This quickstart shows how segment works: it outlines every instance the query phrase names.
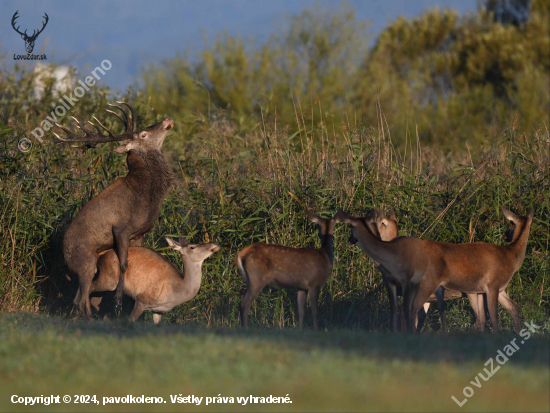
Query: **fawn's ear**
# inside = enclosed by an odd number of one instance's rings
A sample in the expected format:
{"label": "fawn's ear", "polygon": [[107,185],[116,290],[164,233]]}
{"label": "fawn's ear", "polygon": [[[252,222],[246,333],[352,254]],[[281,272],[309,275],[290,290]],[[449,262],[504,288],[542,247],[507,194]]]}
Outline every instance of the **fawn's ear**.
{"label": "fawn's ear", "polygon": [[126,153],[131,150],[136,148],[137,146],[137,142],[132,140],[132,141],[129,142],[118,147],[114,149],[114,151],[121,154]]}
{"label": "fawn's ear", "polygon": [[170,238],[165,238],[169,246],[174,249],[177,249],[181,247],[180,243],[179,243],[174,240]]}
{"label": "fawn's ear", "polygon": [[501,206],[501,210],[503,214],[506,218],[507,219],[515,224],[519,224],[520,220],[521,221],[519,217],[505,208]]}
{"label": "fawn's ear", "polygon": [[179,237],[179,245],[183,247],[187,246],[189,245],[186,239],[182,237]]}
{"label": "fawn's ear", "polygon": [[306,212],[308,217],[310,221],[320,224],[322,222],[323,222],[322,218],[321,218],[310,210],[306,208]]}
{"label": "fawn's ear", "polygon": [[390,208],[389,213],[388,215],[389,219],[396,220],[396,215],[393,209],[394,208]]}

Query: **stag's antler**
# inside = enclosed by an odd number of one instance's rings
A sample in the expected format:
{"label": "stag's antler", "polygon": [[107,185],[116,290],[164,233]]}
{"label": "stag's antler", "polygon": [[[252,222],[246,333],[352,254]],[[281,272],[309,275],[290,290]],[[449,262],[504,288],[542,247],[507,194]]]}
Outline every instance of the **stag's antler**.
{"label": "stag's antler", "polygon": [[35,41],[38,36],[45,28],[49,20],[49,17],[46,12],[44,17],[46,19],[43,23],[43,27],[37,33],[35,28],[32,35],[28,37],[27,30],[23,33],[19,31],[19,25],[16,29],[16,26],[15,28],[16,20],[19,16],[18,15],[18,11],[16,11],[12,18],[12,26],[16,32],[25,37],[25,39],[29,40],[30,41]]}
{"label": "stag's antler", "polygon": [[130,119],[128,115],[121,106],[111,104],[107,104],[122,111],[124,119],[114,111],[108,110],[106,111],[113,114],[123,122],[125,126],[125,130],[123,134],[119,135],[114,135],[112,131],[105,126],[94,116],[95,121],[107,132],[107,135],[102,134],[102,130],[95,124],[89,121],[87,122],[95,128],[97,132],[91,130],[84,127],[79,120],[73,117],[79,129],[84,132],[84,136],[73,133],[73,132],[57,123],[54,124],[64,131],[69,139],[63,138],[55,133],[54,134],[61,142],[92,142],[95,144],[88,147],[92,147],[98,143],[102,143],[132,139],[135,132],[137,132],[137,118],[134,110],[128,103],[116,101],[128,107],[131,113],[132,120],[132,124],[130,128]]}
{"label": "stag's antler", "polygon": [[44,19],[45,17],[45,22],[43,22],[43,26],[35,35],[35,31],[37,30],[33,30],[33,35],[28,39],[33,40],[35,40],[38,36],[45,28],[49,20],[49,17],[46,12],[44,17],[43,15]]}
{"label": "stag's antler", "polygon": [[12,18],[12,26],[16,32],[23,36],[27,37],[26,31],[25,29],[25,33],[23,33],[18,30],[20,26],[16,27],[15,28],[16,20],[19,16],[18,15],[18,11],[16,11]]}

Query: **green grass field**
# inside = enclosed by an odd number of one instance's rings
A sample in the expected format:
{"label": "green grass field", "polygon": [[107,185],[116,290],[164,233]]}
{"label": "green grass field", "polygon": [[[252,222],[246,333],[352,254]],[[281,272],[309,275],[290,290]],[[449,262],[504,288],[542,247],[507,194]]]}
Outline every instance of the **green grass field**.
{"label": "green grass field", "polygon": [[[464,399],[462,391],[484,367],[484,363],[518,335],[505,332],[496,338],[489,335],[458,333],[446,335],[426,334],[416,336],[369,333],[359,330],[342,330],[315,332],[292,329],[255,329],[201,328],[174,324],[157,326],[141,321],[132,325],[124,321],[86,322],[27,314],[12,314],[0,316],[0,411],[7,411],[219,411],[548,411],[550,397],[549,336],[532,335],[487,382],[481,381],[481,386],[463,407],[459,408],[451,398]],[[9,402],[13,393],[20,396],[61,395],[96,395],[101,404],[66,404],[26,406]],[[102,405],[103,397],[142,395],[164,397],[166,404]],[[204,398],[200,406],[170,403],[170,395],[205,397],[235,397],[235,404],[205,404]],[[288,395],[293,404],[237,404],[237,396],[284,396]]]}

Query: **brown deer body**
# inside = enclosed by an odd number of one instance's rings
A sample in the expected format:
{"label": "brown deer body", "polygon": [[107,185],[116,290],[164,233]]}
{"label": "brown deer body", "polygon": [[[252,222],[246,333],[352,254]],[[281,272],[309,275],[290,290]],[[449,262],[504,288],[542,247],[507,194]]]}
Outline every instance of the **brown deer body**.
{"label": "brown deer body", "polygon": [[[500,302],[509,311],[513,318],[515,329],[519,328],[519,318],[516,304],[512,301],[504,291],[513,275],[520,267],[524,259],[531,224],[533,217],[533,210],[529,210],[525,217],[520,217],[503,208],[502,212],[511,223],[512,229],[509,233],[508,239],[511,243],[504,246],[480,242],[465,244],[451,244],[427,240],[423,241],[426,251],[430,258],[430,266],[422,282],[413,307],[417,311],[440,285],[446,288],[471,294],[485,293],[487,297],[488,307],[494,333],[498,332],[497,302]],[[484,319],[483,307],[479,308],[483,301],[478,298],[477,303],[477,313],[481,329],[483,329]]]}
{"label": "brown deer body", "polygon": [[356,218],[343,211],[339,211],[334,218],[334,222],[344,222],[351,225],[351,233],[350,242],[355,240],[363,252],[376,262],[379,268],[383,268],[382,272],[390,300],[391,322],[392,331],[396,331],[397,321],[397,287],[401,287],[404,298],[404,314],[408,332],[412,332],[416,313],[412,311],[415,297],[422,279],[429,266],[429,260],[421,240],[411,237],[398,237],[386,243],[376,236],[362,218]]}
{"label": "brown deer body", "polygon": [[[485,324],[485,314],[483,302],[483,295],[472,293],[468,294],[457,291],[449,290],[441,286],[430,296],[422,308],[420,308],[418,314],[417,331],[421,331],[424,322],[431,302],[437,302],[438,309],[441,320],[442,331],[446,331],[446,316],[445,301],[464,297],[468,298],[475,315],[475,326],[482,331]],[[372,210],[363,218],[369,229],[383,241],[390,241],[398,237],[398,227],[396,217],[392,208],[388,216],[378,211]],[[499,301],[509,313],[514,321],[516,328],[519,328],[519,318],[517,306],[509,297],[504,290],[499,295]],[[385,268],[378,263],[375,263],[382,274],[384,283],[387,284],[387,277]],[[397,294],[402,295],[399,287]],[[388,288],[388,295],[391,293]],[[390,297],[390,303],[393,301]]]}
{"label": "brown deer body", "polygon": [[133,126],[130,125],[130,119],[120,106],[111,105],[123,111],[124,119],[115,113],[110,111],[123,121],[127,130],[121,135],[116,136],[96,119],[100,126],[107,131],[108,135],[102,135],[98,126],[91,123],[96,129],[97,133],[87,129],[75,119],[80,130],[84,132],[84,136],[77,135],[60,125],[56,125],[65,131],[71,139],[63,139],[56,135],[63,142],[93,142],[92,146],[98,143],[125,140],[131,140],[114,150],[119,153],[127,153],[128,174],[111,184],[85,205],[74,218],[64,235],[63,248],[65,260],[70,270],[79,277],[79,290],[74,302],[83,317],[89,318],[91,314],[89,295],[92,283],[97,266],[98,254],[109,249],[114,249],[120,263],[121,276],[115,297],[118,305],[121,301],[125,274],[128,263],[128,247],[141,245],[143,235],[151,229],[158,216],[162,203],[170,185],[171,173],[165,158],[161,151],[162,143],[174,124],[170,117],[141,131],[137,130],[136,116],[132,108],[127,104],[132,114]]}
{"label": "brown deer body", "polygon": [[[152,310],[155,324],[159,323],[163,314],[171,310],[176,306],[189,301],[196,296],[200,288],[202,277],[202,262],[220,249],[217,244],[190,245],[182,238],[177,242],[167,238],[170,247],[178,251],[182,254],[185,272],[183,278],[177,268],[165,258],[153,250],[141,247],[130,247],[128,253],[128,264],[123,292],[135,300],[135,304],[130,317],[130,321],[134,321],[146,310]],[[120,265],[114,250],[110,250],[100,256],[98,263],[98,275],[92,284],[91,292],[114,291],[117,287],[120,274]],[[100,303],[95,299],[95,305]]]}
{"label": "brown deer body", "polygon": [[263,288],[267,285],[279,288],[293,287],[298,289],[298,301],[299,327],[303,328],[306,300],[309,291],[313,318],[314,330],[318,330],[318,300],[321,289],[327,283],[333,261],[333,221],[329,219],[323,219],[307,210],[308,217],[311,221],[317,223],[321,242],[321,249],[307,248],[294,248],[276,245],[264,244],[254,244],[247,247],[238,252],[235,258],[235,262],[246,283],[247,290],[240,304],[241,322],[243,327],[248,327],[248,313],[252,302]]}

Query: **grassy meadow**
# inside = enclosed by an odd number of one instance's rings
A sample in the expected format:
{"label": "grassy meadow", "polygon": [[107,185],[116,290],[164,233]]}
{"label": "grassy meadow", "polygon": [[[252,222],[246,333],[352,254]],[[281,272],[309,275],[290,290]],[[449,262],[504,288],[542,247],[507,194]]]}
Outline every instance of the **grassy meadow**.
{"label": "grassy meadow", "polygon": [[[450,398],[464,399],[462,391],[484,367],[484,363],[517,336],[510,333],[501,334],[498,338],[476,334],[425,335],[415,336],[368,333],[358,330],[338,330],[319,332],[257,328],[246,330],[226,328],[209,328],[174,325],[129,324],[123,321],[109,322],[86,322],[34,315],[2,315],[0,319],[0,354],[3,360],[0,366],[0,411],[343,411],[549,411],[550,382],[548,372],[550,342],[547,336],[531,336],[490,379],[480,387],[462,408]],[[288,396],[293,404],[206,404],[205,398],[199,406],[170,403],[170,395],[207,397]],[[13,393],[19,396],[96,394],[101,405],[63,404],[28,407],[7,402]],[[129,394],[163,397],[167,404],[102,405],[103,397],[125,396]]]}
{"label": "grassy meadow", "polygon": [[[7,66],[0,53],[0,410],[56,410],[55,406],[27,408],[4,403],[10,394],[95,394],[102,396],[193,394],[201,396],[289,395],[293,404],[257,406],[203,405],[192,410],[265,410],[549,411],[550,258],[550,91],[549,4],[533,0],[525,21],[512,24],[485,8],[468,17],[449,10],[432,10],[414,19],[399,18],[380,33],[373,47],[367,50],[366,22],[358,21],[349,7],[338,12],[310,11],[291,17],[287,28],[256,49],[242,39],[221,35],[195,60],[182,56],[143,69],[134,87],[121,92],[98,84],[58,121],[68,127],[74,116],[83,121],[98,117],[107,127],[122,131],[115,117],[106,113],[107,103],[122,99],[134,105],[142,128],[170,115],[176,124],[162,147],[175,177],[156,224],[145,237],[144,246],[157,250],[182,269],[181,255],[169,249],[164,238],[183,236],[190,242],[217,242],[222,248],[204,263],[202,287],[195,299],[168,312],[159,327],[153,326],[150,312],[132,326],[125,321],[133,303],[127,299],[118,320],[85,322],[72,320],[77,281],[67,269],[61,249],[63,235],[74,216],[92,197],[127,172],[125,157],[114,152],[115,143],[87,149],[58,143],[50,130],[39,143],[31,134],[60,102],[52,78],[40,94],[35,93],[36,75],[28,65]],[[335,228],[335,259],[331,276],[320,297],[320,333],[311,332],[311,313],[306,312],[306,331],[297,331],[296,291],[265,288],[250,309],[250,331],[239,329],[238,307],[246,287],[234,264],[235,253],[252,242],[267,242],[297,247],[320,246],[315,225],[307,221],[304,206],[327,218],[341,208],[359,216],[373,207],[396,210],[400,234],[455,243],[480,241],[503,244],[508,225],[500,210],[501,205],[520,215],[535,209],[525,260],[506,291],[521,306],[520,318],[542,327],[461,409],[452,401],[494,355],[515,337],[509,315],[499,306],[499,337],[476,334],[472,328],[473,313],[466,298],[447,302],[449,334],[440,334],[439,313],[430,309],[422,336],[389,335],[389,307],[379,271],[359,249],[348,246],[349,229],[342,223]],[[24,136],[31,140],[32,149],[22,152],[18,146]],[[168,403],[161,410],[192,409]],[[154,410],[154,405],[132,405],[131,409]],[[129,406],[112,406],[111,410],[130,410]],[[77,80],[88,72],[72,72]],[[74,411],[73,404],[56,408]],[[89,405],[84,410],[106,410]]]}

